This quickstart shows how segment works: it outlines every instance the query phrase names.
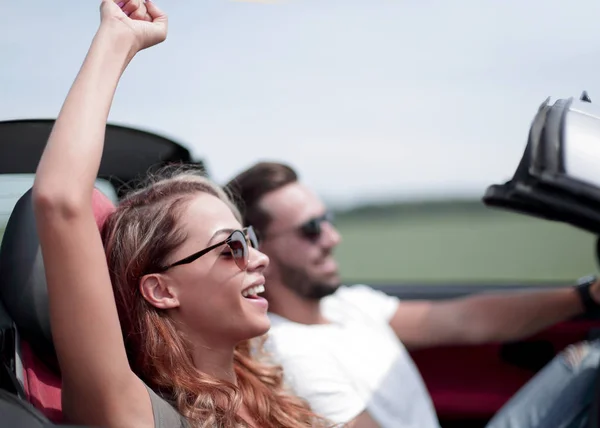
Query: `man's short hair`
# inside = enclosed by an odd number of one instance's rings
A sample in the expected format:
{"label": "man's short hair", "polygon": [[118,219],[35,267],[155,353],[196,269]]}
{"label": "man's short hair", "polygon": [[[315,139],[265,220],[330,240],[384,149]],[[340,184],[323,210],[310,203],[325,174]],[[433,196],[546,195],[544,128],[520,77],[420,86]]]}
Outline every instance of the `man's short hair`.
{"label": "man's short hair", "polygon": [[260,162],[234,177],[225,187],[226,191],[229,193],[242,214],[245,227],[251,225],[256,229],[258,233],[263,233],[270,223],[271,219],[268,213],[261,209],[260,204],[261,199],[267,194],[287,185],[298,181],[298,175],[290,166],[282,163],[274,162]]}

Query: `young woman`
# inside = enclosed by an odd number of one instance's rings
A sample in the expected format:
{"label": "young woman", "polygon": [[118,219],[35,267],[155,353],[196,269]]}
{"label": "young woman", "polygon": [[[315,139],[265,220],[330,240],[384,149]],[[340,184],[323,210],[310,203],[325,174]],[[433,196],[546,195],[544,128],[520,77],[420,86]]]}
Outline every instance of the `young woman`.
{"label": "young woman", "polygon": [[49,139],[38,168],[33,194],[37,225],[46,270],[53,337],[63,377],[63,411],[70,422],[109,427],[173,427],[184,426],[211,427],[303,427],[324,425],[324,421],[312,413],[303,401],[283,391],[281,370],[256,361],[249,340],[264,335],[268,330],[267,301],[257,295],[265,288],[263,273],[269,259],[258,251],[252,228],[242,229],[239,215],[222,190],[201,177],[187,172],[157,180],[126,198],[107,220],[100,234],[92,212],[91,198],[103,148],[105,127],[113,96],[121,75],[136,52],[164,41],[167,34],[167,16],[151,2],[102,0],[101,23],[81,69],[69,93]]}

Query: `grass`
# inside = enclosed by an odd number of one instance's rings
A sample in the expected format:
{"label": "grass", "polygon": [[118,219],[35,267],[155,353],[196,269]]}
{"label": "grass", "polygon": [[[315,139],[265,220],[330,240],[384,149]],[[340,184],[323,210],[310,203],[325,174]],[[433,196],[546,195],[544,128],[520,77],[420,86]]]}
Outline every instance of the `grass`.
{"label": "grass", "polygon": [[[413,282],[424,283],[458,282],[463,283],[502,282],[560,282],[569,281],[597,270],[594,236],[567,225],[540,220],[512,213],[488,209],[477,204],[428,204],[420,205],[395,205],[366,208],[338,214],[336,225],[344,238],[336,251],[342,274],[346,282],[391,283]],[[0,224],[0,241],[4,230]]]}
{"label": "grass", "polygon": [[419,212],[413,209],[404,210],[404,214],[398,209],[376,212],[358,212],[338,216],[337,226],[344,238],[336,252],[344,279],[349,282],[364,281],[384,283],[407,282],[510,282],[569,281],[597,270],[595,255],[595,236],[567,225],[536,219],[513,213],[480,208],[474,210],[462,209]]}

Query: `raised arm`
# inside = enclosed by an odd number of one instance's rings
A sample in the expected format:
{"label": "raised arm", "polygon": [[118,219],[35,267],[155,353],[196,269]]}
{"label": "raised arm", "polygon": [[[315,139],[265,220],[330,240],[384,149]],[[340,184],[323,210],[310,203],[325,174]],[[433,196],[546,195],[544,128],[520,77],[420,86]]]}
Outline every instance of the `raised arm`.
{"label": "raised arm", "polygon": [[[142,4],[140,0],[130,0],[121,4],[123,11],[113,0],[103,0],[101,6],[101,24],[94,38],[86,58],[61,110],[39,164],[33,190],[34,209],[47,278],[52,332],[63,379],[63,407],[66,417],[73,422],[105,426],[153,426],[152,410],[143,384],[132,372],[128,363],[102,244],[92,211],[91,197],[102,154],[106,123],[115,90],[122,73],[129,62],[138,51],[163,41],[166,37],[167,17],[151,3]],[[139,21],[128,17],[133,10]]]}

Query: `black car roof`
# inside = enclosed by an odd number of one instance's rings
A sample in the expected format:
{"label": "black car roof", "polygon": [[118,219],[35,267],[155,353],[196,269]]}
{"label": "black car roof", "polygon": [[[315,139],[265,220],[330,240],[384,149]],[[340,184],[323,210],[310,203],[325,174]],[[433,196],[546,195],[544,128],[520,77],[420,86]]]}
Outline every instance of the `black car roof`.
{"label": "black car roof", "polygon": [[[106,131],[106,142],[99,173],[99,177],[109,180],[117,190],[123,183],[127,183],[142,177],[149,169],[172,163],[194,163],[204,168],[204,163],[200,160],[193,160],[189,150],[179,143],[171,139],[156,133],[116,124],[108,124]],[[34,173],[51,130],[54,123],[53,119],[28,119],[18,120],[0,121],[0,174],[30,174]]]}

